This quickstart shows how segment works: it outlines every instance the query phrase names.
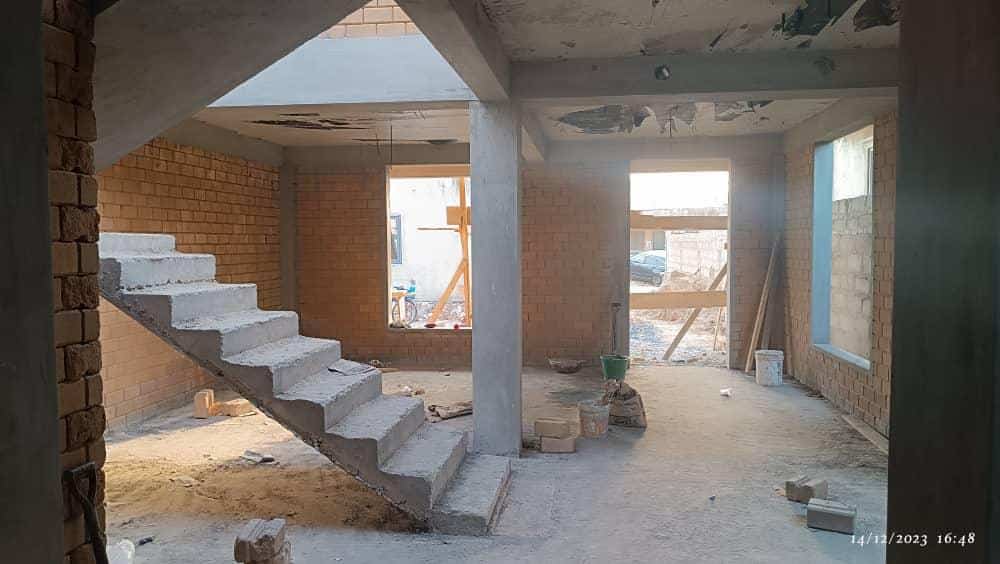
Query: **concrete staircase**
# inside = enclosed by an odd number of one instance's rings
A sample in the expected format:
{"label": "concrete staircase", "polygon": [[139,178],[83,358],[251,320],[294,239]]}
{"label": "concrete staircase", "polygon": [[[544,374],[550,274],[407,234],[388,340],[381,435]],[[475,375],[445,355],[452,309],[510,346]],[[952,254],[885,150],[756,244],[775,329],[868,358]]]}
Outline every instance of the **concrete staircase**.
{"label": "concrete staircase", "polygon": [[507,488],[510,474],[509,458],[468,454],[466,433],[428,423],[421,399],[382,394],[381,373],[373,367],[342,359],[339,341],[306,337],[298,334],[298,315],[292,312],[258,310],[256,285],[216,283],[214,255],[177,253],[173,236],[161,235],[102,233],[99,245],[101,261],[101,295],[216,375],[254,404],[376,492],[433,529],[450,534],[487,535]]}

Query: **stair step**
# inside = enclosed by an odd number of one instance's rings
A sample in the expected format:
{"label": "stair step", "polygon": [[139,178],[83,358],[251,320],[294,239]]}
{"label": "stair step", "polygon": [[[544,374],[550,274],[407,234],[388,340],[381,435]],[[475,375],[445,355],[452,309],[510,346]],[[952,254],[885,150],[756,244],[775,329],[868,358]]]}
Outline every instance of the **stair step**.
{"label": "stair step", "polygon": [[386,462],[382,467],[382,471],[390,475],[418,478],[427,482],[429,494],[428,505],[433,505],[461,464],[466,454],[467,444],[466,436],[464,432],[425,422]]}
{"label": "stair step", "polygon": [[187,334],[178,337],[189,351],[198,354],[216,357],[228,357],[261,345],[294,336],[298,334],[298,315],[293,312],[254,309],[212,316],[200,317],[177,324],[175,328]]}
{"label": "stair step", "polygon": [[432,509],[430,521],[433,528],[441,533],[460,535],[485,535],[489,533],[507,491],[511,472],[509,458],[489,455],[468,455],[442,497]]}
{"label": "stair step", "polygon": [[366,366],[341,360],[335,363],[327,370],[323,370],[307,377],[276,397],[276,399],[288,401],[301,400],[310,401],[324,406],[325,429],[329,428],[345,417],[358,407],[378,397],[381,393],[382,380],[380,371],[371,367],[358,370],[335,370],[335,367],[344,363],[365,367]]}
{"label": "stair step", "polygon": [[125,254],[116,256],[102,257],[102,264],[110,262],[117,266],[119,273],[118,281],[119,287],[125,290],[150,287],[169,284],[210,281],[215,278],[215,256],[207,254],[185,254],[173,252],[165,252],[156,254]]}
{"label": "stair step", "polygon": [[171,326],[201,317],[251,310],[257,307],[257,293],[256,286],[252,284],[221,284],[214,282],[198,282],[194,283],[172,284],[125,292],[124,296],[127,301],[139,303],[146,313],[151,315],[161,323]]}
{"label": "stair step", "polygon": [[100,257],[124,254],[134,254],[161,253],[175,250],[176,246],[174,237],[170,235],[156,234],[112,233],[101,233],[98,243]]}
{"label": "stair step", "polygon": [[225,357],[225,361],[231,364],[252,367],[265,367],[270,370],[272,377],[272,389],[276,394],[289,389],[301,380],[324,369],[339,359],[341,352],[340,342],[333,340],[312,338],[297,335],[292,337],[258,346],[233,356]]}
{"label": "stair step", "polygon": [[408,397],[382,395],[356,409],[349,415],[327,430],[328,433],[350,439],[368,439],[375,440],[377,445],[377,464],[383,464],[425,420],[423,403],[420,399]]}

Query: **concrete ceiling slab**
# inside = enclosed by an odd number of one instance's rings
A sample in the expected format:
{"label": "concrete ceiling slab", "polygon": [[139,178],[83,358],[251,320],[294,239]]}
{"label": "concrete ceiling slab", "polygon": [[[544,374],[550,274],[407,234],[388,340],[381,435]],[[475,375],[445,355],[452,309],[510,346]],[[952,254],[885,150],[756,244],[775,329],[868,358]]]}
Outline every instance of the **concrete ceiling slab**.
{"label": "concrete ceiling slab", "polygon": [[531,61],[730,51],[778,50],[799,48],[836,49],[893,47],[898,43],[898,16],[900,0],[699,0],[639,0],[627,2],[608,2],[604,0],[583,0],[572,2],[561,0],[481,0],[484,10],[498,31],[505,50],[513,61]]}
{"label": "concrete ceiling slab", "polygon": [[285,146],[373,145],[382,144],[436,144],[469,143],[467,104],[431,105],[419,108],[395,106],[382,107],[375,104],[350,107],[335,105],[240,107],[209,107],[194,115],[196,120],[227,129],[245,136]]}
{"label": "concrete ceiling slab", "polygon": [[548,137],[558,141],[602,138],[606,140],[729,136],[778,133],[789,129],[828,108],[836,100],[796,100],[630,104],[615,104],[595,106],[556,106],[540,108],[540,122]]}

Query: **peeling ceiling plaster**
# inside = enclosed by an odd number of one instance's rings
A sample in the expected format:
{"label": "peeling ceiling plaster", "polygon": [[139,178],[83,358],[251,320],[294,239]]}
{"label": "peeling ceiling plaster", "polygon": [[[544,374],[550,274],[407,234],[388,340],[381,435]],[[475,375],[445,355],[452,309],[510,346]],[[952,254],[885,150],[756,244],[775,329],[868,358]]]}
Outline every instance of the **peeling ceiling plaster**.
{"label": "peeling ceiling plaster", "polygon": [[441,144],[449,142],[468,142],[468,110],[463,108],[389,111],[377,110],[348,109],[332,106],[206,108],[194,116],[197,120],[248,136],[287,146],[343,145],[404,143],[422,143]]}
{"label": "peeling ceiling plaster", "polygon": [[616,139],[738,135],[782,132],[792,127],[825,109],[836,100],[749,100],[738,102],[704,102],[613,105],[582,107],[551,107],[543,109],[540,121],[550,138],[558,140],[588,139],[597,136]]}
{"label": "peeling ceiling plaster", "polygon": [[514,60],[525,61],[612,57],[723,51],[777,50],[798,48],[833,49],[890,47],[898,43],[898,20],[901,0],[697,0],[634,0],[627,2],[609,2],[601,0],[481,0],[484,10],[499,32],[506,51]]}

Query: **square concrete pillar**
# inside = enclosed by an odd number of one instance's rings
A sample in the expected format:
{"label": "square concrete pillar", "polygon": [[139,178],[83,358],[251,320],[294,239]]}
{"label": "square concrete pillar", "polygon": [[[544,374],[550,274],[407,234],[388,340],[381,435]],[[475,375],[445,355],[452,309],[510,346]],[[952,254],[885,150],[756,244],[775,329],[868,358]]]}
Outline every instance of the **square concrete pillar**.
{"label": "square concrete pillar", "polygon": [[47,134],[43,69],[42,2],[4,2],[4,17],[0,22],[0,124],[0,262],[4,266],[0,279],[0,440],[0,461],[4,462],[0,483],[0,559],[5,562],[46,563],[63,562],[63,508],[59,451],[59,421],[53,321],[53,284],[48,181],[46,152]]}
{"label": "square concrete pillar", "polygon": [[521,413],[522,323],[520,192],[520,119],[518,110],[512,103],[470,103],[471,207],[472,211],[471,260],[473,316],[472,341],[474,448],[477,452],[496,455],[519,456],[522,430]]}
{"label": "square concrete pillar", "polygon": [[997,149],[1000,115],[1000,4],[995,0],[970,0],[957,4],[946,2],[907,2],[901,25],[898,151],[896,177],[895,258],[893,311],[890,434],[887,532],[927,535],[927,545],[890,543],[886,548],[888,563],[992,562],[1000,555],[1000,209],[1000,154]]}

